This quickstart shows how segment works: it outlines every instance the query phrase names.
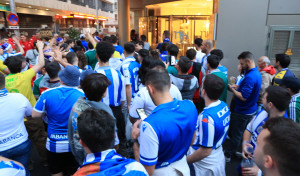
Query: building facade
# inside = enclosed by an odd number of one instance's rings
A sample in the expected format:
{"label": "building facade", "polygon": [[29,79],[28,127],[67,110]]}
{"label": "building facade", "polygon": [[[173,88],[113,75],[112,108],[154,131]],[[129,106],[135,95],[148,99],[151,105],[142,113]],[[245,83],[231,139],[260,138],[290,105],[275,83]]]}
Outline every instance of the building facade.
{"label": "building facade", "polygon": [[[52,32],[58,32],[62,34],[66,32],[70,27],[73,27],[82,30],[86,28],[91,28],[94,32],[96,28],[96,7],[95,0],[53,0],[49,1],[43,0],[15,0],[16,10],[19,18],[19,22],[20,32],[26,33],[30,37],[37,29],[41,29],[43,37],[52,34]],[[104,26],[106,20],[114,18],[113,12],[114,10],[113,6],[115,0],[98,0],[98,17],[101,31]],[[9,25],[6,19],[7,15],[10,13],[9,2],[4,0],[0,0],[0,30],[4,27],[7,29]],[[3,31],[2,29],[2,35],[7,35]],[[8,29],[8,34],[13,31]]]}
{"label": "building facade", "polygon": [[[261,56],[266,55],[273,59],[276,53],[286,53],[291,56],[292,60],[290,68],[299,78],[300,76],[300,39],[300,9],[298,8],[300,4],[300,0],[272,0],[266,1],[254,0],[250,1],[220,0],[123,0],[128,1],[130,11],[134,13],[133,18],[125,17],[118,22],[128,18],[132,21],[125,26],[129,33],[132,28],[138,31],[139,35],[143,34],[147,36],[148,40],[154,48],[158,43],[162,42],[162,34],[164,30],[169,30],[171,34],[171,41],[177,45],[180,49],[180,54],[183,55],[189,47],[193,47],[193,40],[198,37],[205,39],[210,39],[214,41],[215,47],[223,50],[225,56],[222,62],[229,70],[229,75],[237,75],[237,56],[243,51],[251,51],[255,56],[255,60]],[[123,5],[123,10],[119,10],[119,14],[126,10],[126,2]],[[120,35],[121,40],[129,37]],[[123,33],[127,34],[123,29]]]}

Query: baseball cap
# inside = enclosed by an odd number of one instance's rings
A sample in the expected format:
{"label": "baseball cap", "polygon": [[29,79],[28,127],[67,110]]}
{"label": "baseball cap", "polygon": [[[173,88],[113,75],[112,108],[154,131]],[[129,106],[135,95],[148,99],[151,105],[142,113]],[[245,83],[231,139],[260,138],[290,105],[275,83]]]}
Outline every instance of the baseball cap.
{"label": "baseball cap", "polygon": [[80,39],[86,38],[85,37],[85,35],[84,34],[80,34]]}
{"label": "baseball cap", "polygon": [[300,79],[299,79],[295,77],[284,77],[281,82],[280,85],[281,86],[283,86],[287,88],[290,88],[293,92],[298,93],[300,89]]}
{"label": "baseball cap", "polygon": [[11,44],[7,43],[5,43],[2,45],[2,49],[5,51],[6,51],[12,47]]}

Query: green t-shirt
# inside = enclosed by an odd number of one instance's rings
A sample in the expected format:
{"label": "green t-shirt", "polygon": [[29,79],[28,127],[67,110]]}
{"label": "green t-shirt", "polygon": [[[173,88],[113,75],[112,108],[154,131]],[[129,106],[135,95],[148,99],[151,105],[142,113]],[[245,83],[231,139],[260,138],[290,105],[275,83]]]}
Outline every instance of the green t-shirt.
{"label": "green t-shirt", "polygon": [[95,49],[91,50],[88,50],[85,54],[88,64],[89,65],[91,66],[94,71],[95,65],[96,65],[98,61],[96,57],[96,53]]}
{"label": "green t-shirt", "polygon": [[225,86],[223,91],[219,99],[224,102],[226,103],[227,99],[227,94],[228,82],[227,77],[224,73],[220,72],[214,72],[211,74],[213,74],[221,78],[224,82]]}
{"label": "green t-shirt", "polygon": [[290,102],[289,107],[287,110],[288,117],[294,121],[298,123],[299,123],[300,117],[300,93],[293,95]]}
{"label": "green t-shirt", "polygon": [[177,69],[173,66],[169,66],[167,69],[167,71],[168,73],[174,75],[172,76],[177,76],[178,74],[178,73]]}
{"label": "green t-shirt", "polygon": [[39,96],[40,94],[39,85],[44,76],[41,76],[41,77],[34,81],[33,89],[33,93],[35,96]]}

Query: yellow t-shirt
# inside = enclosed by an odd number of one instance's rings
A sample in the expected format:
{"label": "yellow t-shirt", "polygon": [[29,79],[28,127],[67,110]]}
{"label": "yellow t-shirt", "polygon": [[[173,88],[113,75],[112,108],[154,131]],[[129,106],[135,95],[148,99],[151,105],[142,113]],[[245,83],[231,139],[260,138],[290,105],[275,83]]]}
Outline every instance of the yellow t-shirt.
{"label": "yellow t-shirt", "polygon": [[34,107],[36,103],[36,100],[33,94],[31,83],[32,78],[35,76],[35,73],[33,69],[30,69],[24,72],[14,74],[10,74],[6,77],[6,81],[5,86],[9,93],[20,93],[24,95],[29,101],[31,103],[32,107]]}
{"label": "yellow t-shirt", "polygon": [[8,66],[4,65],[2,60],[0,60],[0,73],[4,74],[2,71],[6,69],[7,67]]}

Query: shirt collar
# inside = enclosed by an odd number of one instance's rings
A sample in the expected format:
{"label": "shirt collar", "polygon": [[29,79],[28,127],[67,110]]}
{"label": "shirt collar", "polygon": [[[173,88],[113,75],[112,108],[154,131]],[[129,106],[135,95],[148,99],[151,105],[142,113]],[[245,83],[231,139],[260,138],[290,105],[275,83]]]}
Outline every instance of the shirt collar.
{"label": "shirt collar", "polygon": [[115,150],[113,149],[109,149],[98,153],[93,153],[87,154],[87,155],[84,161],[83,166],[86,163],[99,162],[104,161],[106,156],[111,152],[114,151],[115,154]]}
{"label": "shirt collar", "polygon": [[111,66],[105,66],[101,67],[98,67],[97,70],[104,70],[112,68]]}
{"label": "shirt collar", "polygon": [[175,97],[174,100],[170,102],[159,105],[154,109],[152,113],[154,113],[162,109],[167,109],[165,108],[169,109],[174,110],[178,108],[179,108],[179,103],[177,99]]}
{"label": "shirt collar", "polygon": [[222,102],[219,100],[210,104],[208,104],[210,105],[204,108],[205,109],[206,109],[217,106]]}
{"label": "shirt collar", "polygon": [[6,96],[8,93],[7,89],[5,88],[4,88],[0,90],[0,97]]}
{"label": "shirt collar", "polygon": [[219,69],[215,69],[209,72],[211,73],[211,74],[216,72],[220,72],[220,70]]}
{"label": "shirt collar", "polygon": [[258,70],[257,67],[255,67],[251,69],[247,71],[246,70],[246,74],[247,74],[252,71],[257,70]]}
{"label": "shirt collar", "polygon": [[300,92],[292,96],[292,98],[299,96],[300,96]]}
{"label": "shirt collar", "polygon": [[137,60],[132,56],[129,56],[128,58],[127,56],[123,62],[124,64],[128,62],[135,61]]}
{"label": "shirt collar", "polygon": [[280,72],[286,70],[288,70],[288,68],[284,68],[279,71]]}
{"label": "shirt collar", "polygon": [[61,85],[58,87],[69,88],[74,88],[78,89],[78,86],[69,86],[65,85]]}

